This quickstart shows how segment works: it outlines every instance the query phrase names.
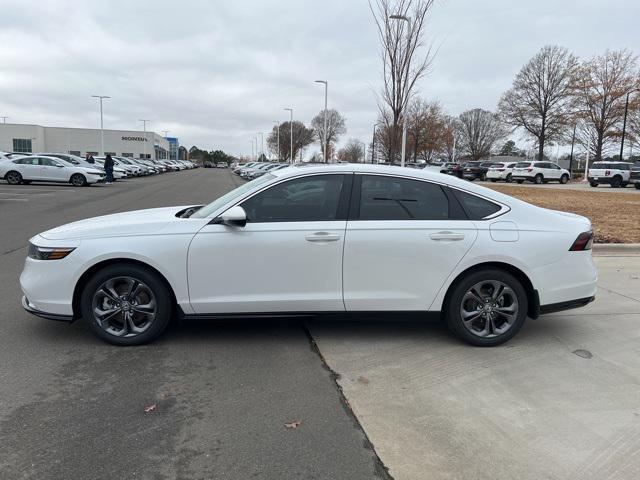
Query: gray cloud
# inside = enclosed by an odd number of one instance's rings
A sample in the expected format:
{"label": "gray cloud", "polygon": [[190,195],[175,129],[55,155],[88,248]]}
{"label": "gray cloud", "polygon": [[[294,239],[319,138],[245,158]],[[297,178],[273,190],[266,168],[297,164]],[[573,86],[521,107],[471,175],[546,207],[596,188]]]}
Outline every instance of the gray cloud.
{"label": "gray cloud", "polygon": [[[323,107],[323,89],[312,81],[320,78],[329,80],[329,104],[347,117],[348,135],[368,142],[377,114],[374,92],[380,84],[379,46],[368,6],[364,0],[288,1],[138,1],[4,0],[0,20],[0,115],[9,115],[12,122],[64,126],[88,127],[98,125],[97,104],[89,95],[99,93],[113,96],[105,105],[105,126],[112,128],[139,128],[138,118],[150,118],[156,132],[167,128],[185,144],[224,149],[237,155],[250,151],[250,137],[271,130],[272,121],[288,119],[284,107],[293,106],[295,118],[308,122]],[[519,69],[543,44],[558,43],[585,58],[608,48],[636,47],[640,42],[635,23],[640,16],[639,1],[542,0],[535,2],[444,0],[437,3],[429,23],[429,34],[438,50],[430,75],[419,85],[421,94],[440,101],[452,115],[474,106],[492,109]]]}

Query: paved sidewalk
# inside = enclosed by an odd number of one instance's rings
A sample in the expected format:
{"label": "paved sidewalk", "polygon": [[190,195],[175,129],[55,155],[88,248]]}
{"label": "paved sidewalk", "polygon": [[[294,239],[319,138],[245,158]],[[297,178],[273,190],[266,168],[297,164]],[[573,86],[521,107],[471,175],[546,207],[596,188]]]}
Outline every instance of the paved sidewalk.
{"label": "paved sidewalk", "polygon": [[506,345],[491,349],[472,348],[456,341],[440,323],[422,324],[397,322],[312,324],[310,329],[326,362],[339,376],[338,383],[384,464],[396,480],[425,479],[510,479],[640,479],[640,257],[596,257],[600,278],[597,300],[585,308],[529,320],[517,337]]}

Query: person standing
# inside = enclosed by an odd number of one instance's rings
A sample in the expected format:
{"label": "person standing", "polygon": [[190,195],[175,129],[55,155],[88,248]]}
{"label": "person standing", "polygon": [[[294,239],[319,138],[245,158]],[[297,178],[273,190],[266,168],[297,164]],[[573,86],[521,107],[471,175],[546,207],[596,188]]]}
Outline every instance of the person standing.
{"label": "person standing", "polygon": [[95,161],[93,157],[90,153],[86,153],[85,161],[88,163],[93,164],[95,163]]}
{"label": "person standing", "polygon": [[113,181],[113,174],[114,162],[111,156],[112,155],[107,154],[105,159],[104,166],[106,174],[106,184],[111,184]]}

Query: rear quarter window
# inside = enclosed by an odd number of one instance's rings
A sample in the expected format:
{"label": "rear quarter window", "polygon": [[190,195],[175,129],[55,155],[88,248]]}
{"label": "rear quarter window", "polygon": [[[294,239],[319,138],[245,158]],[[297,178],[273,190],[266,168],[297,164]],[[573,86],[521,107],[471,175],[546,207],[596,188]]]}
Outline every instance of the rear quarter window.
{"label": "rear quarter window", "polygon": [[518,162],[515,166],[514,168],[527,168],[532,164],[529,162]]}
{"label": "rear quarter window", "polygon": [[496,203],[475,195],[460,191],[456,191],[455,193],[467,214],[470,220],[481,220],[500,211],[502,207]]}

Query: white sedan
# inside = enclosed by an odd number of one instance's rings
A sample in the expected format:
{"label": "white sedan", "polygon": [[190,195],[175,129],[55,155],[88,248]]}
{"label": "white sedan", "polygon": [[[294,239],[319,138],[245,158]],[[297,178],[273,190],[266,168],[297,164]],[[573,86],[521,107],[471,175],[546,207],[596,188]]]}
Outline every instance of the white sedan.
{"label": "white sedan", "polygon": [[2,178],[12,185],[27,184],[35,181],[69,183],[78,187],[96,183],[104,179],[105,175],[104,171],[89,167],[77,166],[66,162],[54,157],[38,155],[33,155],[4,161],[0,162],[0,178]]}
{"label": "white sedan", "polygon": [[109,215],[75,222],[32,237],[21,281],[24,308],[35,315],[60,320],[85,319],[98,336],[117,345],[143,344],[159,336],[175,315],[190,318],[319,313],[388,312],[421,312],[441,316],[455,334],[473,345],[490,346],[505,342],[516,334],[527,317],[583,306],[595,298],[597,275],[591,253],[592,236],[590,220],[577,215],[543,209],[450,176],[423,170],[352,164],[301,168],[291,167],[269,173],[239,187],[207,205],[160,208]]}

